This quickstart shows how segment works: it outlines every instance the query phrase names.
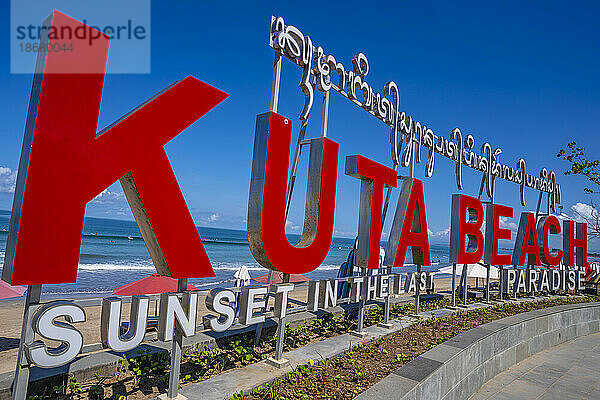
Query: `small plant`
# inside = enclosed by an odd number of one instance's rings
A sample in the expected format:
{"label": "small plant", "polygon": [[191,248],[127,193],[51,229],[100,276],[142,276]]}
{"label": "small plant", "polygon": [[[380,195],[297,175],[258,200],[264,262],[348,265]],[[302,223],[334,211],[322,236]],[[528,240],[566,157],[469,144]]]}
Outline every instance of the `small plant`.
{"label": "small plant", "polygon": [[153,353],[149,348],[144,351],[139,349],[136,353],[136,356],[127,359],[128,366],[134,377],[134,386],[138,386],[142,378],[148,378],[155,377],[161,379],[170,368],[170,358],[168,353],[164,352]]}
{"label": "small plant", "polygon": [[103,377],[98,374],[95,374],[94,377],[96,381],[95,383],[89,386],[88,391],[88,395],[91,400],[99,400],[104,398],[104,385],[103,387],[104,382],[107,378],[108,377]]}
{"label": "small plant", "polygon": [[84,392],[85,391],[82,386],[81,383],[79,383],[75,377],[71,376],[69,376],[67,387],[70,393],[73,394],[80,394]]}

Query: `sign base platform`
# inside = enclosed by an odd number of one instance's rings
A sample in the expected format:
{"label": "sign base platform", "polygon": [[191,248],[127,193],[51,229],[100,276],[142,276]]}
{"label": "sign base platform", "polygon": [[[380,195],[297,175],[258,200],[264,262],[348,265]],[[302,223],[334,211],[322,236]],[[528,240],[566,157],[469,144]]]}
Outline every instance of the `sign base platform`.
{"label": "sign base platform", "polygon": [[164,393],[160,395],[159,394],[158,399],[163,400],[188,400],[188,398],[179,393],[178,392],[177,396],[172,398],[168,397],[168,394]]}
{"label": "sign base platform", "polygon": [[266,359],[267,364],[281,369],[289,365],[290,363],[289,359],[282,358],[278,360],[272,357],[270,357]]}

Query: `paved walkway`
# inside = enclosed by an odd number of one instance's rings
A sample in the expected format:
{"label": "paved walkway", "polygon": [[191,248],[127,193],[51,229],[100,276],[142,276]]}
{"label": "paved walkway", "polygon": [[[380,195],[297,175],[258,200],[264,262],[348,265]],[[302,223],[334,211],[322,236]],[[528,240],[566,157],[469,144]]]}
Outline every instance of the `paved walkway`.
{"label": "paved walkway", "polygon": [[524,360],[498,375],[483,386],[478,392],[471,396],[470,400],[480,400],[489,399],[500,400],[509,399],[513,400],[528,399],[545,400],[554,399],[563,400],[600,399],[600,332],[573,340],[555,347]]}

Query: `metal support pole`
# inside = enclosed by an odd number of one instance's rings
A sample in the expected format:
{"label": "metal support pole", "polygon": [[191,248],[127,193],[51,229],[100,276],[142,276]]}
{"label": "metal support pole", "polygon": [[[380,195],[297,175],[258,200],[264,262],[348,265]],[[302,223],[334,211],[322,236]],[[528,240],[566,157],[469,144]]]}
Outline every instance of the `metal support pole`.
{"label": "metal support pole", "polygon": [[358,333],[362,333],[363,331],[364,317],[364,307],[365,303],[364,299],[360,298],[362,299],[359,302],[358,317],[357,324],[357,328],[356,332]]}
{"label": "metal support pole", "polygon": [[389,319],[390,313],[390,295],[389,292],[385,299],[384,308],[384,324],[386,325],[390,325]]}
{"label": "metal support pole", "polygon": [[463,270],[462,274],[464,279],[463,286],[463,305],[466,306],[467,304],[467,293],[468,287],[467,269],[467,264],[464,264],[463,266]]}
{"label": "metal support pole", "polygon": [[330,91],[327,91],[323,93],[322,115],[321,113],[321,137],[327,137],[328,119],[329,99],[329,95]]}
{"label": "metal support pole", "polygon": [[[516,288],[517,288],[516,284],[514,284],[512,290],[512,294],[511,299],[517,299],[517,295]],[[517,267],[516,264],[515,266],[514,264],[513,267],[516,271]],[[510,288],[507,289],[510,291]]]}
{"label": "metal support pole", "polygon": [[528,297],[535,299],[536,297],[536,293],[534,288],[534,291],[530,293],[529,290],[530,284],[529,286],[530,278],[531,274],[534,269],[532,265],[528,265],[527,268],[527,292],[529,296]]}
{"label": "metal support pole", "polygon": [[[361,296],[359,303],[358,317],[357,326],[357,330],[358,334],[363,332],[364,318],[364,311],[365,301],[362,295]],[[367,272],[366,268],[361,268],[361,275],[363,276],[367,276]],[[363,282],[364,286],[365,282]]]}
{"label": "metal support pole", "polygon": [[393,328],[393,326],[390,322],[390,316],[391,296],[390,289],[391,285],[391,281],[388,280],[388,293],[384,300],[383,322],[378,324],[378,326],[389,329]]}
{"label": "metal support pole", "polygon": [[420,302],[420,293],[421,269],[421,265],[417,264],[417,275],[415,293],[416,291],[415,298],[415,308],[414,306],[415,311],[414,314],[415,316],[419,314]]}
{"label": "metal support pole", "polygon": [[[282,316],[278,319],[278,323],[276,335],[276,345],[275,352],[274,356],[267,359],[267,363],[278,368],[282,368],[289,365],[289,360],[283,358],[283,352],[285,336],[286,318],[286,314],[284,309]],[[290,279],[290,274],[283,274],[283,283],[289,283]]]}
{"label": "metal support pole", "polygon": [[412,142],[411,147],[411,158],[410,162],[409,167],[410,178],[414,178],[414,174],[415,168],[414,163],[415,165],[415,158],[416,144],[413,140]]}
{"label": "metal support pole", "polygon": [[[262,334],[263,323],[262,322],[258,324],[257,325],[255,333],[254,346],[258,345],[259,342]],[[274,272],[275,271],[269,270],[267,281],[267,285],[270,286],[273,282]],[[266,310],[268,303],[268,294],[265,298],[265,307],[261,310],[263,314]]]}
{"label": "metal support pole", "polygon": [[499,301],[503,301],[503,284],[504,286],[503,277],[503,265],[500,265],[499,268]]}
{"label": "metal support pole", "polygon": [[278,108],[278,103],[281,71],[282,57],[280,53],[276,51],[274,60],[273,77],[271,94],[270,105],[270,111],[276,113]]}
{"label": "metal support pole", "polygon": [[491,267],[490,265],[486,265],[486,302],[489,303],[490,301],[490,273]]}
{"label": "metal support pole", "polygon": [[[364,319],[364,312],[365,300],[360,292],[360,298],[358,308],[357,326],[356,330],[351,332],[352,335],[358,337],[363,338],[366,334],[363,329]],[[360,268],[359,276],[367,276],[367,268]],[[365,282],[362,283],[365,284]]]}
{"label": "metal support pole", "polygon": [[12,390],[12,400],[25,400],[27,397],[27,392],[29,380],[29,365],[24,353],[24,345],[34,342],[34,333],[31,327],[31,320],[36,307],[40,302],[42,285],[28,285],[25,301],[20,341],[17,359],[17,363]]}
{"label": "metal support pole", "polygon": [[[171,361],[171,366],[169,378],[169,385],[167,395],[167,399],[184,399],[185,397],[179,394],[179,386],[180,366],[182,354],[182,344],[183,336],[176,328],[172,339]],[[187,288],[187,278],[181,278],[177,280],[177,292],[180,293],[184,292]]]}
{"label": "metal support pole", "polygon": [[455,308],[456,308],[456,284],[455,280],[456,276],[456,263],[453,263],[452,274],[452,307]]}
{"label": "metal support pole", "polygon": [[285,317],[281,318],[278,320],[277,336],[275,354],[274,358],[278,361],[282,360],[283,349],[285,332],[286,318]]}
{"label": "metal support pole", "polygon": [[306,119],[301,122],[297,144],[296,146],[289,179],[288,184],[286,196],[286,207],[285,214],[286,220],[288,215],[296,177],[299,164],[302,147],[302,143],[305,135],[308,123],[308,119]]}
{"label": "metal support pole", "polygon": [[[390,297],[391,299],[390,287],[388,287],[388,294],[385,299],[384,304],[384,322],[379,326],[385,327],[391,329],[393,326],[389,321],[391,302]],[[389,203],[391,196],[391,192],[392,188],[390,185],[387,189],[382,212],[382,217],[381,230],[383,231],[384,226],[388,209]],[[392,267],[387,268],[387,273],[391,275],[392,271]],[[397,171],[399,165],[394,165],[394,171]],[[387,284],[391,285],[390,280]]]}

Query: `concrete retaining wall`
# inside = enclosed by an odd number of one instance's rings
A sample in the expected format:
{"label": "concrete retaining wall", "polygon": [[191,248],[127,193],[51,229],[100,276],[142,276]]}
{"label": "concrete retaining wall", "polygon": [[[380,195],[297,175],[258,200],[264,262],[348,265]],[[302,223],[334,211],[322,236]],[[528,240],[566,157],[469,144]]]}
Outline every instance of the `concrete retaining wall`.
{"label": "concrete retaining wall", "polygon": [[360,400],[373,399],[430,400],[460,400],[467,399],[480,388],[483,384],[511,366],[535,354],[575,338],[600,331],[600,303],[584,303],[553,307],[520,314],[485,324],[461,334],[434,348],[401,367],[356,398]]}

